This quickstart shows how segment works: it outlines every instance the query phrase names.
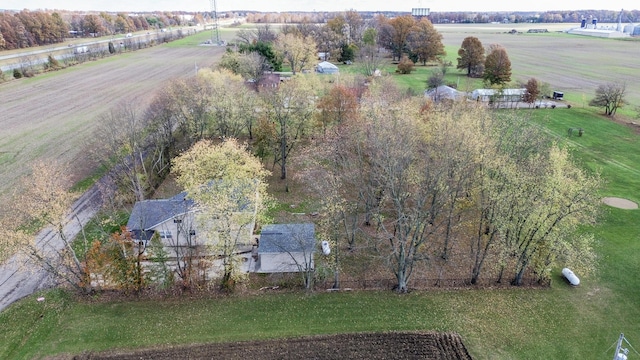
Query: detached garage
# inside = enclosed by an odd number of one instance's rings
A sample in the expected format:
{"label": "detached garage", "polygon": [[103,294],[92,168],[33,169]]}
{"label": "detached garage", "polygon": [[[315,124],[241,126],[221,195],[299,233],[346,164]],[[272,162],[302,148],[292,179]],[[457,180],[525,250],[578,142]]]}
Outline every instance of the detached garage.
{"label": "detached garage", "polygon": [[309,223],[301,224],[275,224],[263,226],[257,247],[254,251],[254,259],[255,263],[253,271],[259,273],[287,273],[304,271],[305,269],[314,267],[313,256],[315,249],[315,229],[313,224]]}

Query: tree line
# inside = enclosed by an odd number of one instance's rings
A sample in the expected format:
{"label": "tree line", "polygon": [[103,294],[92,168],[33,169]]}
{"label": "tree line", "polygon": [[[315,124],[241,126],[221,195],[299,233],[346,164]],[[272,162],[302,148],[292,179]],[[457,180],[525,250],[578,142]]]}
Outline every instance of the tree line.
{"label": "tree line", "polygon": [[[435,24],[450,23],[487,23],[507,21],[511,23],[580,23],[581,19],[592,17],[597,18],[599,22],[610,23],[617,23],[620,11],[584,9],[585,10],[558,10],[535,12],[481,11],[473,12],[469,11],[441,12],[434,11],[429,14],[428,19]],[[345,12],[297,12],[267,13],[248,12],[246,16],[247,22],[259,24],[295,24],[308,22],[315,23],[323,23],[337,16],[344,16]],[[358,11],[354,9],[350,11],[359,13],[364,19],[369,20],[381,15],[390,18],[409,15],[408,12],[376,12]],[[624,23],[640,21],[640,10],[624,10],[622,21]]]}
{"label": "tree line", "polygon": [[[112,14],[106,12],[82,14],[71,12],[54,12],[22,10],[18,12],[0,12],[0,50],[9,50],[60,43],[71,37],[98,37],[116,34],[123,34],[136,31],[151,30],[190,24],[177,14],[167,13],[159,13],[134,16],[122,13]],[[191,20],[191,25],[202,20],[202,15],[198,15]]]}

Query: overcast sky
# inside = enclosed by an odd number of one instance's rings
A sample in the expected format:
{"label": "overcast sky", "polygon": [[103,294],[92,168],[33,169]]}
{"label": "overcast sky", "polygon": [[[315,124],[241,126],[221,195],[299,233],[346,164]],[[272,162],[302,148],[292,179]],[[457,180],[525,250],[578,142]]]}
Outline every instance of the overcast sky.
{"label": "overcast sky", "polygon": [[[640,8],[637,0],[536,0],[532,1],[474,0],[451,0],[447,1],[421,0],[314,0],[217,0],[217,7],[219,12],[234,10],[279,11],[340,11],[352,9],[360,11],[411,11],[411,8],[426,7],[434,11],[521,11],[576,10],[588,9],[617,11],[621,9],[630,10]],[[0,8],[21,10],[26,8],[31,10],[44,9],[121,11],[153,11],[157,10],[168,11],[180,10],[189,11],[208,11],[211,7],[211,0],[53,0],[1,0]]]}

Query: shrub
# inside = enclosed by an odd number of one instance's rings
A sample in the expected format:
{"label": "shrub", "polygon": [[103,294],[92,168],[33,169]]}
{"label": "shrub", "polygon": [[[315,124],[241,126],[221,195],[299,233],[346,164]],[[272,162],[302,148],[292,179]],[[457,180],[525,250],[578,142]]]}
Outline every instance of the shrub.
{"label": "shrub", "polygon": [[53,57],[52,55],[48,55],[47,62],[45,65],[45,69],[52,70],[56,70],[60,68],[61,68],[61,66],[58,60]]}
{"label": "shrub", "polygon": [[23,76],[22,72],[18,69],[14,69],[13,72],[13,76],[15,79],[19,79],[23,77]]}
{"label": "shrub", "polygon": [[415,66],[414,62],[410,60],[407,56],[403,56],[399,64],[398,65],[398,71],[402,74],[409,74],[414,70],[414,66]]}

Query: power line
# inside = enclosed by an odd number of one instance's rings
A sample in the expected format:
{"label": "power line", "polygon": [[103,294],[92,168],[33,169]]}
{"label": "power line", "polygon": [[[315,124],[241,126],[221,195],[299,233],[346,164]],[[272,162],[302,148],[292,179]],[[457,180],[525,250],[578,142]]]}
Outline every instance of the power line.
{"label": "power line", "polygon": [[218,45],[220,44],[219,27],[217,11],[217,0],[212,0],[210,1],[213,20],[212,39],[212,43]]}

